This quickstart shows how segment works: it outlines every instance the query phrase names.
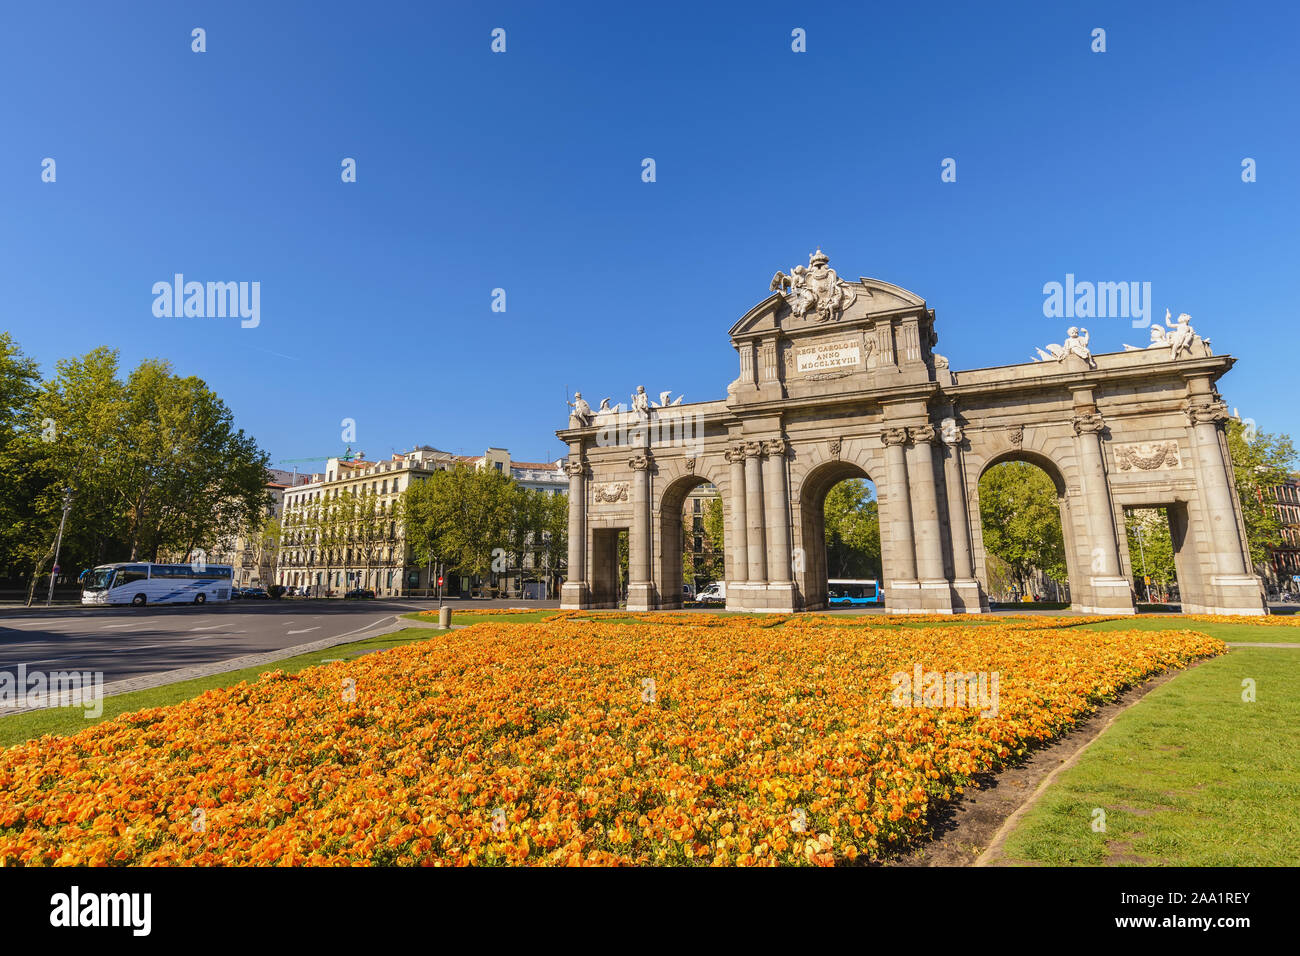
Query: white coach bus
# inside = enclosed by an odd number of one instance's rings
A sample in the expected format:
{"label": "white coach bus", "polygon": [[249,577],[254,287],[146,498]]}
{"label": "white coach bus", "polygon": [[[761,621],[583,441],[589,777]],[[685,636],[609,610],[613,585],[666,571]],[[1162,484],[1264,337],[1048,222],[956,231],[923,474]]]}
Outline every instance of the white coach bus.
{"label": "white coach bus", "polygon": [[82,577],[82,603],[87,605],[126,604],[141,606],[148,604],[185,603],[203,604],[211,601],[230,601],[233,571],[230,565],[163,564],[144,562],[102,564],[84,573]]}

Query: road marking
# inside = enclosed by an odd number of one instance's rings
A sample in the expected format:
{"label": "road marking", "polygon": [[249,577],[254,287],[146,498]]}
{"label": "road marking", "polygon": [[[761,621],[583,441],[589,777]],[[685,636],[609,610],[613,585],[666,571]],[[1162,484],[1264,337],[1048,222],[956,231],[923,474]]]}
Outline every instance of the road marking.
{"label": "road marking", "polygon": [[320,628],[320,626],[315,626],[310,628],[295,630],[289,630],[287,633],[291,635],[306,633]]}
{"label": "road marking", "polygon": [[214,625],[206,626],[200,626],[189,629],[193,632],[211,630],[218,629],[224,625],[218,624]]}
{"label": "road marking", "polygon": [[134,622],[133,623],[113,624],[103,625],[101,629],[120,629],[133,628],[139,625]]}

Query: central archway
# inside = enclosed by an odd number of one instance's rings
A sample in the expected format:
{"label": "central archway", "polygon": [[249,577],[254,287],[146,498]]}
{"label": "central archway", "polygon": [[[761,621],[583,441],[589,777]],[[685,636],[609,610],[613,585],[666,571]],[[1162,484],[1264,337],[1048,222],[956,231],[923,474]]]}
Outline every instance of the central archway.
{"label": "central archway", "polygon": [[[998,455],[985,462],[978,475],[974,488],[980,540],[977,572],[987,594],[1005,598],[1008,588],[994,579],[993,564],[997,556],[991,542],[985,516],[995,508],[995,502],[984,498],[990,491],[989,478],[997,474],[999,469],[1009,465],[1026,466],[1033,469],[1050,484],[1055,497],[1055,518],[1059,523],[1067,589],[1063,603],[1070,603],[1074,590],[1083,579],[1080,575],[1080,557],[1076,552],[1070,498],[1061,469],[1045,455],[1022,449]],[[1015,583],[1015,601],[1022,596],[1022,581]],[[1034,570],[1045,579],[1048,568],[1036,566]],[[1039,540],[1049,541],[1053,535],[1043,532],[1038,535]],[[1028,485],[1022,481],[1015,484],[1022,489]]]}

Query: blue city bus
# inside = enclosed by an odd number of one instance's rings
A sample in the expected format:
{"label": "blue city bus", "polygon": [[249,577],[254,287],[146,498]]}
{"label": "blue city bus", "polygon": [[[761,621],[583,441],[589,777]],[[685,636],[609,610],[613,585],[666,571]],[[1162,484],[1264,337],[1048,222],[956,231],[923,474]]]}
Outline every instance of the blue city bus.
{"label": "blue city bus", "polygon": [[881,605],[882,593],[877,580],[839,579],[828,580],[828,606],[835,607],[876,606]]}

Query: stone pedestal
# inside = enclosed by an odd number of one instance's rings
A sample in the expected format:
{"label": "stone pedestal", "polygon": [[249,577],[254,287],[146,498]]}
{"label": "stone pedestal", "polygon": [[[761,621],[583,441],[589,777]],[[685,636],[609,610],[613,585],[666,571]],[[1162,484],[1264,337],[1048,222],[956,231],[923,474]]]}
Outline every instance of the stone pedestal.
{"label": "stone pedestal", "polygon": [[562,584],[560,609],[583,609],[588,607],[590,602],[588,583],[581,581],[567,581]]}

